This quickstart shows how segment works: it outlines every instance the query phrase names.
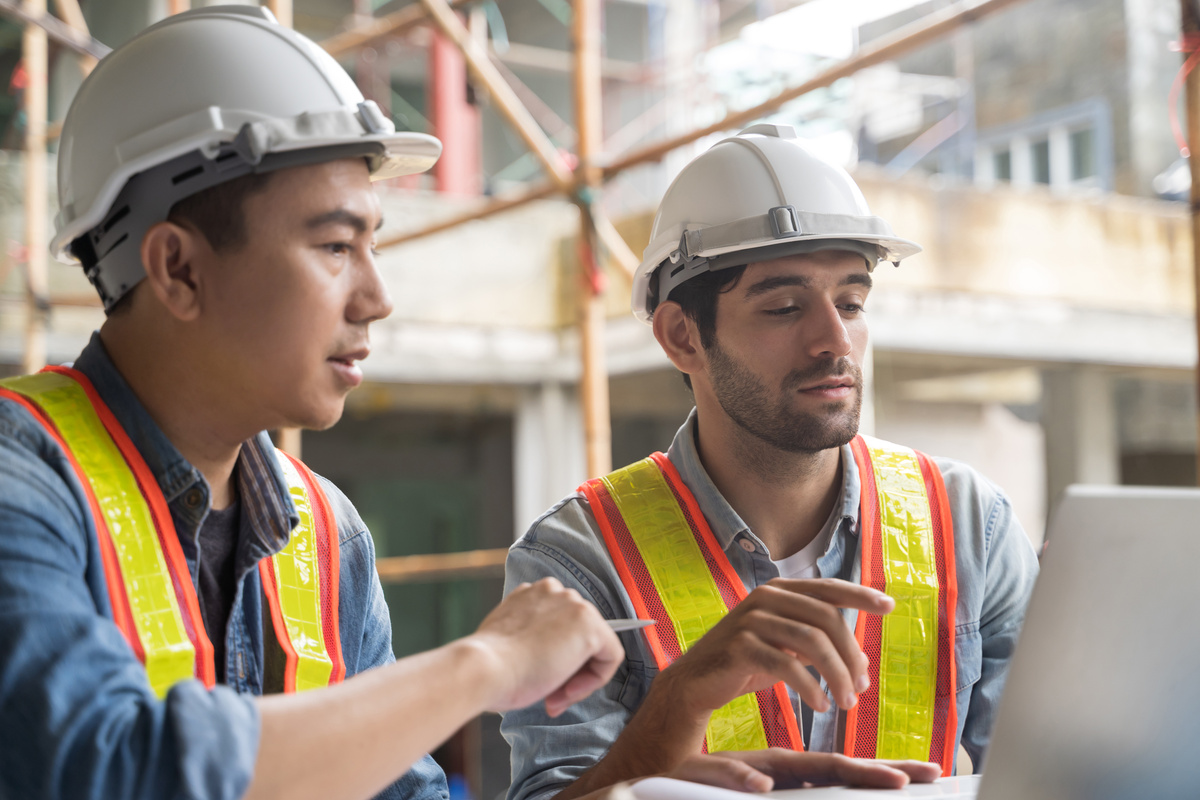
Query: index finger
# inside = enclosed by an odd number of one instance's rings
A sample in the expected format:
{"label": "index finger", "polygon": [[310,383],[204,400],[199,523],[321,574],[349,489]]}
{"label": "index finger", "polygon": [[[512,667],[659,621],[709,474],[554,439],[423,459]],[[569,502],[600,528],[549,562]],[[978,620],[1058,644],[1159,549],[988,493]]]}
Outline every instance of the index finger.
{"label": "index finger", "polygon": [[791,579],[777,578],[770,581],[770,584],[784,590],[814,598],[841,608],[852,608],[880,615],[889,613],[895,608],[895,601],[885,593],[869,587],[839,579],[826,578],[810,579]]}

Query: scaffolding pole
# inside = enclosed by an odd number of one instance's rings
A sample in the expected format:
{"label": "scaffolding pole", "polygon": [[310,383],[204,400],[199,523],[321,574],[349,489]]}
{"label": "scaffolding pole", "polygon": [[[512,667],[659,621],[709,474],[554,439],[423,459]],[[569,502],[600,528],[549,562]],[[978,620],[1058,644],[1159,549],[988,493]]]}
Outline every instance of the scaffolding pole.
{"label": "scaffolding pole", "polygon": [[[301,458],[302,450],[302,429],[293,427],[279,429],[277,433],[277,446],[297,459]],[[292,0],[267,0],[267,7],[274,15],[280,24],[290,28],[293,24],[293,9]],[[188,0],[170,0],[174,3],[178,3],[186,7]]]}
{"label": "scaffolding pole", "polygon": [[601,182],[601,174],[594,161],[603,144],[601,56],[600,48],[601,16],[600,0],[575,0],[571,31],[574,53],[574,91],[577,140],[577,160],[576,179],[583,189],[584,201],[579,203],[580,229],[579,331],[582,374],[580,386],[585,434],[587,476],[595,479],[611,472],[611,428],[605,346],[605,327],[604,276],[597,257],[598,237],[593,212]]}
{"label": "scaffolding pole", "polygon": [[[1194,311],[1198,348],[1200,354],[1200,159],[1197,155],[1200,150],[1200,70],[1192,70],[1185,80],[1188,158],[1191,176],[1190,195],[1190,215],[1192,239],[1194,298]],[[1188,58],[1193,48],[1200,44],[1200,18],[1193,0],[1181,0],[1181,36],[1184,59]],[[1200,486],[1200,417],[1197,421],[1197,459],[1196,480]],[[1198,398],[1200,396],[1200,364],[1198,364],[1195,377]]]}
{"label": "scaffolding pole", "polygon": [[[667,153],[711,134],[743,126],[803,95],[827,86],[864,68],[894,59],[925,45],[984,17],[1002,10],[1024,0],[973,0],[961,2],[929,15],[887,37],[862,49],[858,53],[800,85],[785,91],[751,109],[730,114],[716,123],[680,136],[644,147],[609,161],[603,168],[603,180],[608,181],[634,166],[661,160]],[[460,217],[459,223],[473,221],[506,211],[548,195],[549,191],[515,196],[508,200],[495,202]],[[415,240],[448,229],[450,221],[436,223],[428,228],[409,232],[388,241],[387,246]],[[637,258],[617,257],[627,272],[631,272],[629,264],[636,266]],[[596,157],[597,163],[604,163],[607,159]],[[619,245],[614,242],[614,256]]]}
{"label": "scaffolding pole", "polygon": [[[27,76],[24,100],[26,119],[24,193],[26,262],[26,293],[27,319],[22,371],[27,374],[36,372],[46,365],[47,354],[46,331],[49,308],[48,293],[48,245],[46,233],[48,199],[46,159],[47,77],[48,50],[46,30],[36,24],[25,24],[22,57]],[[32,17],[40,18],[46,15],[46,0],[27,0],[22,9]]]}

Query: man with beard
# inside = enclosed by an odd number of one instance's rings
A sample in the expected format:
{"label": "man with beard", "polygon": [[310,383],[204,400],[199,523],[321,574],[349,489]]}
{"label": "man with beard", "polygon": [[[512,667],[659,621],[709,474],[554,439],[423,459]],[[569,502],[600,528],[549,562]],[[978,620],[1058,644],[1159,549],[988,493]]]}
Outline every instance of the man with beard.
{"label": "man with beard", "polygon": [[858,435],[868,331],[864,309],[878,261],[897,262],[921,250],[871,214],[849,174],[810,155],[787,126],[759,125],[719,143],[689,164],[666,191],[634,283],[633,306],[695,395],[695,406],[668,450],[584,485],[541,517],[509,552],[507,585],[553,575],[595,603],[606,617],[656,620],[642,631],[622,634],[626,661],[604,690],[552,720],[537,707],[507,712],[502,729],[513,748],[512,800],[577,797],[597,787],[669,769],[695,751],[758,751],[744,757],[781,775],[804,748],[829,754],[831,765],[853,758],[912,759],[934,763],[952,775],[960,743],[979,766],[1038,564],[1004,493],[966,465]]}

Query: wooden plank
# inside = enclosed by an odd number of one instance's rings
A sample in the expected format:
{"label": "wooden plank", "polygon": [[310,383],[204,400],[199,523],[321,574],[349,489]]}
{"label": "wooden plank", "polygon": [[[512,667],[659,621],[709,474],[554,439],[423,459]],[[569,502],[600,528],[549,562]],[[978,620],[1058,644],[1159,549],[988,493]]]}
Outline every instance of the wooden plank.
{"label": "wooden plank", "polygon": [[380,558],[376,560],[376,568],[382,583],[388,584],[455,579],[474,579],[503,576],[507,548],[449,553]]}
{"label": "wooden plank", "polygon": [[[1190,215],[1192,238],[1194,298],[1194,310],[1197,340],[1200,346],[1200,158],[1197,154],[1200,150],[1200,69],[1195,69],[1187,76],[1185,88],[1186,100],[1187,138],[1191,179],[1190,194]],[[1181,24],[1184,58],[1190,57],[1189,48],[1200,44],[1200,17],[1197,13],[1193,0],[1181,0]],[[1196,477],[1200,486],[1200,416],[1197,420],[1197,464]],[[1198,392],[1200,392],[1200,364],[1198,364],[1195,377]]]}

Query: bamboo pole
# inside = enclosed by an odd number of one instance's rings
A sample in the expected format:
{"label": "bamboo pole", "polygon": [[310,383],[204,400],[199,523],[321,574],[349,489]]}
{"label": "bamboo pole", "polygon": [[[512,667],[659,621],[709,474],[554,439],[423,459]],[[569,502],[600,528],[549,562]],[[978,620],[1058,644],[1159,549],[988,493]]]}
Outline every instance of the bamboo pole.
{"label": "bamboo pole", "polygon": [[[88,26],[77,0],[56,0],[56,6],[62,19],[73,29],[85,37],[91,38]],[[83,54],[79,62],[80,69],[85,78],[93,70],[99,60],[91,54]]]}
{"label": "bamboo pole", "polygon": [[[278,447],[299,460],[302,456],[302,429],[293,427],[279,429],[277,436]],[[289,28],[293,26],[293,9],[292,0],[267,0],[268,8],[276,18],[280,25]],[[185,3],[189,0],[172,0],[172,2],[180,2]]]}
{"label": "bamboo pole", "polygon": [[784,91],[752,108],[731,113],[711,125],[638,149],[611,162],[603,169],[606,180],[634,166],[661,160],[668,153],[710,135],[745,126],[785,104],[817,89],[825,87],[864,68],[888,61],[934,41],[978,19],[1001,10],[1023,0],[965,0],[928,15],[884,38],[861,49],[858,53],[800,85]]}
{"label": "bamboo pole", "polygon": [[[320,42],[320,46],[336,58],[353,50],[371,45],[385,38],[398,36],[428,21],[429,17],[427,9],[419,3],[414,3],[399,10],[365,24],[332,36]],[[453,0],[450,4],[455,10],[476,0]]]}
{"label": "bamboo pole", "polygon": [[462,52],[472,75],[486,88],[498,113],[513,127],[559,190],[569,195],[573,194],[575,183],[565,160],[490,60],[488,53],[473,37],[445,0],[421,0],[433,22]]}
{"label": "bamboo pole", "polygon": [[413,241],[474,221],[486,218],[501,212],[520,207],[536,200],[542,199],[558,193],[558,189],[550,180],[537,184],[533,184],[518,192],[507,196],[497,197],[479,208],[433,223],[425,228],[381,238],[377,244],[379,250]]}
{"label": "bamboo pole", "polygon": [[382,558],[376,559],[376,568],[382,583],[389,584],[422,581],[503,576],[505,560],[508,552],[506,548],[495,549]]}
{"label": "bamboo pole", "polygon": [[0,0],[0,12],[29,25],[41,27],[54,42],[78,53],[99,59],[110,53],[110,48],[89,36],[83,36],[63,21],[44,13],[31,13],[28,8],[12,0]]}
{"label": "bamboo pole", "polygon": [[280,24],[285,27],[293,28],[293,5],[292,0],[267,0],[267,6]]}
{"label": "bamboo pole", "polygon": [[[659,160],[671,150],[691,143],[712,133],[743,125],[755,118],[745,116],[765,114],[806,93],[826,86],[863,68],[894,58],[926,44],[947,33],[1023,0],[986,0],[986,2],[964,2],[930,15],[865,48],[857,54],[798,87],[786,91],[748,111],[730,115],[714,125],[632,152],[608,163],[603,170],[603,180],[610,180],[625,170],[640,164]],[[519,204],[497,203],[461,218],[462,222],[474,221],[507,210],[537,197],[526,197]],[[439,222],[429,231],[420,230],[405,234],[396,244],[446,230],[448,226]],[[615,243],[610,252],[616,253],[620,246]],[[623,267],[631,262],[622,260]]]}
{"label": "bamboo pole", "polygon": [[[1200,69],[1195,69],[1187,77],[1185,85],[1188,153],[1188,159],[1191,175],[1190,198],[1190,213],[1192,237],[1194,297],[1194,310],[1198,347],[1200,349],[1200,154],[1200,73]],[[1200,35],[1200,21],[1193,0],[1181,0],[1181,27],[1184,58],[1188,58]],[[1196,480],[1200,486],[1200,416],[1197,422],[1197,459]],[[1198,393],[1200,397],[1200,364],[1198,364],[1195,377]]]}
{"label": "bamboo pole", "polygon": [[[26,118],[24,187],[27,305],[27,318],[22,370],[26,374],[36,372],[47,364],[46,325],[48,310],[48,245],[46,231],[48,205],[46,155],[47,81],[48,48],[46,30],[35,24],[27,24],[23,33],[22,57],[28,79],[24,100]],[[23,9],[33,17],[43,17],[46,13],[45,0],[27,0]]]}
{"label": "bamboo pole", "polygon": [[[603,273],[596,257],[597,233],[592,211],[592,203],[580,203],[580,280],[579,303],[580,354],[582,362],[581,394],[584,424],[587,474],[590,479],[611,473],[611,424],[605,346],[605,306],[603,288]],[[601,174],[594,161],[603,144],[601,57],[600,35],[601,25],[599,0],[575,0],[571,31],[574,53],[574,90],[578,161],[576,176],[593,201],[601,182]]]}

